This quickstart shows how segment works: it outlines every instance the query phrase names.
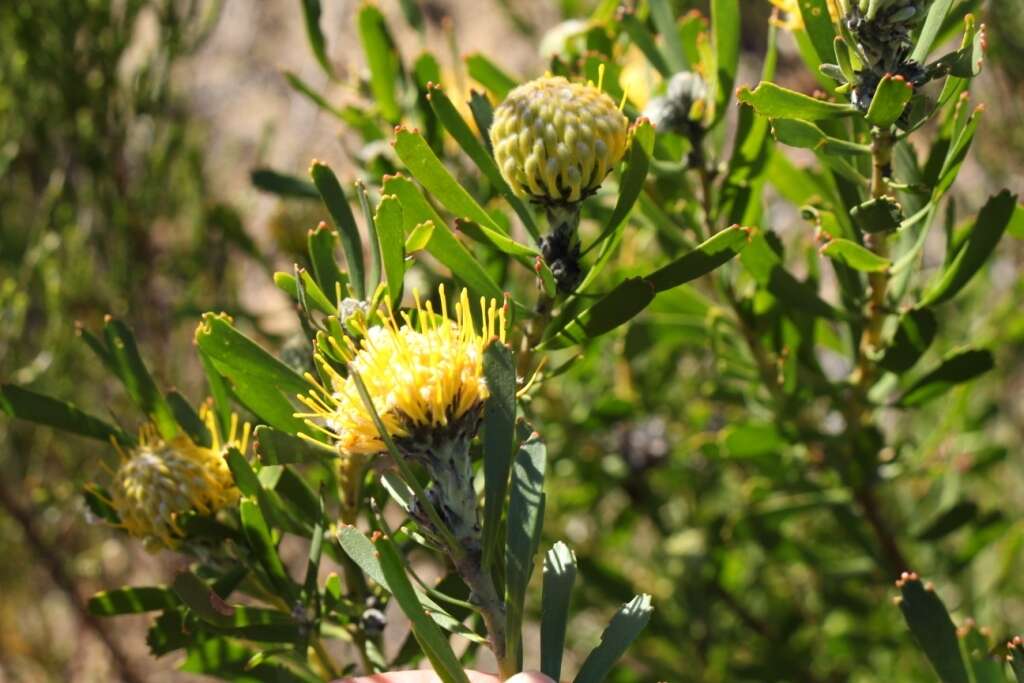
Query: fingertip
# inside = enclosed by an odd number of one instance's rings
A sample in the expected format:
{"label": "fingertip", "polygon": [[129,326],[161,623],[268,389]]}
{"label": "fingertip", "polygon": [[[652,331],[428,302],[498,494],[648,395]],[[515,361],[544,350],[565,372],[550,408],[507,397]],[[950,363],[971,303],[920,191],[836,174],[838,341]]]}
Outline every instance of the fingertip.
{"label": "fingertip", "polygon": [[522,672],[508,679],[505,683],[556,683],[555,681],[545,674],[538,672]]}

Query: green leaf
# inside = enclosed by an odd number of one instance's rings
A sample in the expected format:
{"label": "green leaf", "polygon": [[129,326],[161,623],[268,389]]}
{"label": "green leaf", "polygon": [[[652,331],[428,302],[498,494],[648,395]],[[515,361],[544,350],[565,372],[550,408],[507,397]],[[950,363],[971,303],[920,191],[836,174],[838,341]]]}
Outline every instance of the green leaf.
{"label": "green leaf", "polygon": [[135,439],[119,429],[98,418],[84,412],[72,404],[10,384],[0,385],[0,410],[11,416],[110,443],[111,438],[122,444],[133,444]]}
{"label": "green leaf", "polygon": [[279,556],[260,506],[253,499],[245,498],[239,502],[239,512],[243,532],[253,554],[275,587],[286,600],[293,601],[296,597],[295,585],[287,573]]}
{"label": "green leaf", "polygon": [[868,146],[829,136],[816,125],[808,121],[783,118],[770,119],[772,135],[777,141],[793,147],[811,149],[825,154],[846,156],[857,155],[870,155],[871,151]]}
{"label": "green leaf", "polygon": [[664,43],[664,55],[672,73],[688,70],[689,65],[683,50],[676,24],[675,16],[671,4],[668,0],[649,0],[652,21]]}
{"label": "green leaf", "polygon": [[165,398],[178,424],[195,444],[206,447],[212,447],[213,436],[205,422],[182,395],[177,391],[169,391]]}
{"label": "green leaf", "polygon": [[475,90],[471,90],[470,94],[469,107],[471,111],[482,141],[489,154],[493,154],[493,150],[489,134],[490,129],[493,122],[493,107],[486,95]]}
{"label": "green leaf", "polygon": [[835,27],[831,18],[828,0],[801,0],[798,5],[804,26],[820,62],[825,63],[830,62],[834,53]]}
{"label": "green leaf", "polygon": [[494,340],[484,350],[484,375],[490,395],[485,405],[482,428],[485,491],[483,534],[483,569],[487,572],[492,565],[500,534],[515,446],[516,400],[516,375],[515,355],[511,347]]}
{"label": "green leaf", "polygon": [[118,375],[132,399],[154,422],[162,436],[166,439],[173,438],[178,432],[177,422],[163,395],[152,378],[140,355],[133,335],[125,324],[109,317],[105,322],[104,331],[108,349]]}
{"label": "green leaf", "polygon": [[348,556],[360,569],[366,575],[383,588],[391,592],[390,586],[381,567],[373,542],[363,533],[353,526],[349,525],[344,525],[339,527],[337,534],[337,540],[344,551]]}
{"label": "green leaf", "polygon": [[268,681],[275,683],[317,683],[322,680],[304,668],[286,666],[280,663],[263,661],[252,665],[257,652],[233,639],[221,637],[211,638],[207,637],[188,647],[188,655],[180,667],[181,672],[204,674],[239,683],[262,683]]}
{"label": "green leaf", "polygon": [[1024,683],[1024,654],[1022,654],[1022,643],[1019,635],[1008,643],[1009,654],[1006,656],[1017,683]]}
{"label": "green leaf", "polygon": [[389,294],[392,304],[396,305],[401,301],[403,288],[405,269],[404,232],[402,207],[398,197],[391,195],[382,195],[373,220],[380,246],[381,256]]}
{"label": "green leaf", "polygon": [[617,612],[602,635],[600,644],[588,655],[575,678],[573,683],[599,683],[607,677],[615,664],[647,624],[653,611],[650,595],[643,594],[635,597]]}
{"label": "green leaf", "polygon": [[313,270],[318,287],[327,297],[329,301],[335,302],[338,291],[345,296],[348,277],[338,268],[335,255],[339,240],[338,232],[329,228],[326,223],[322,222],[315,229],[310,231],[308,237],[308,249]]}
{"label": "green leaf", "polygon": [[359,201],[367,231],[370,237],[369,241],[370,253],[370,263],[367,276],[368,280],[368,291],[373,294],[382,282],[382,270],[380,246],[374,218],[374,211],[371,207],[369,194],[364,183],[357,180],[354,185]]}
{"label": "green leaf", "polygon": [[307,36],[312,50],[316,59],[328,76],[333,77],[333,71],[326,53],[326,41],[320,26],[321,10],[321,4],[319,0],[302,0],[302,6]]}
{"label": "green leaf", "polygon": [[958,634],[961,640],[964,657],[968,662],[972,671],[974,683],[1005,683],[1006,679],[1003,672],[1003,663],[1000,658],[993,654],[991,646],[985,634],[973,622],[969,622]]}
{"label": "green leaf", "polygon": [[748,88],[741,88],[737,96],[740,102],[750,105],[761,115],[770,118],[799,119],[815,121],[852,115],[857,111],[852,105],[828,102],[811,97],[798,92],[786,89],[769,82],[762,82],[752,91]]}
{"label": "green leaf", "polygon": [[364,299],[366,295],[365,284],[365,268],[363,258],[362,243],[358,228],[346,197],[333,171],[326,165],[321,162],[314,160],[309,171],[314,184],[329,212],[340,238],[350,276],[350,282],[357,298]]}
{"label": "green leaf", "polygon": [[385,180],[383,193],[398,195],[403,211],[403,221],[407,234],[414,228],[426,223],[432,224],[433,228],[427,237],[426,249],[477,294],[499,299],[503,298],[503,293],[472,254],[462,245],[437,213],[413,184],[406,178],[399,176],[390,176]]}
{"label": "green leaf", "polygon": [[898,327],[893,340],[879,364],[888,371],[901,374],[912,368],[930,346],[935,337],[938,325],[934,313],[928,308],[916,308],[904,313],[900,318]]}
{"label": "green leaf", "polygon": [[[532,214],[522,199],[516,196],[504,179],[491,154],[474,134],[443,90],[436,86],[431,88],[428,97],[433,110],[446,129],[510,205],[533,237],[539,240],[539,232]],[[475,201],[471,201],[470,208],[475,205]],[[463,214],[467,217],[473,217],[469,214]]]}
{"label": "green leaf", "polygon": [[740,53],[740,33],[741,13],[739,0],[711,0],[712,36],[715,52],[717,94],[715,100],[716,120],[721,119],[726,113],[725,105],[733,94]]}
{"label": "green leaf", "polygon": [[159,610],[173,608],[179,605],[180,601],[172,591],[165,586],[151,586],[147,587],[129,587],[96,593],[88,602],[87,608],[90,613],[99,616],[108,616],[126,614],[133,614]]}
{"label": "green leaf", "polygon": [[867,120],[876,127],[887,128],[894,124],[902,115],[914,93],[914,87],[900,75],[885,74],[879,84],[866,114]]}
{"label": "green leaf", "polygon": [[901,596],[898,604],[915,639],[944,683],[969,683],[968,675],[962,660],[955,627],[945,607],[930,583],[926,585],[921,583],[916,574],[904,574],[897,583]]}
{"label": "green leaf", "polygon": [[451,648],[447,639],[437,625],[425,612],[419,598],[406,573],[404,564],[392,541],[385,536],[380,536],[373,545],[376,549],[381,569],[392,592],[400,607],[411,623],[413,633],[422,650],[429,660],[435,672],[444,683],[468,683],[468,677]]}
{"label": "green leaf", "polygon": [[111,494],[105,489],[95,484],[91,484],[83,487],[82,491],[83,497],[90,512],[100,519],[113,526],[119,526],[121,522],[120,518],[117,512],[110,503],[111,499]]}
{"label": "green leaf", "polygon": [[693,250],[644,278],[654,287],[655,292],[666,291],[696,279],[712,271],[730,260],[744,249],[750,241],[751,230],[737,226],[733,226],[718,233],[698,246]]}
{"label": "green leaf", "polygon": [[278,465],[299,463],[322,462],[327,459],[339,456],[337,451],[328,445],[309,439],[299,438],[265,425],[260,425],[255,428],[253,439],[253,446],[263,465]]}
{"label": "green leaf", "polygon": [[[938,178],[933,194],[933,201],[937,201],[952,185],[959,173],[969,151],[979,125],[981,116],[984,112],[984,107],[978,105],[969,116],[965,124],[956,137],[954,143],[949,149]],[[966,101],[962,101],[959,106],[966,110]]]}
{"label": "green leaf", "polygon": [[546,446],[537,433],[528,433],[529,428],[520,424],[520,437],[524,438],[515,457],[512,468],[511,489],[508,510],[506,560],[506,599],[508,655],[522,666],[522,629],[525,594],[534,568],[534,558],[538,550],[545,504],[544,481],[547,455]]}
{"label": "green leaf", "polygon": [[623,6],[619,18],[619,23],[628,35],[632,44],[642,51],[648,61],[659,73],[666,80],[672,77],[673,72],[666,59],[646,24],[638,19],[634,11],[627,6]]}
{"label": "green leaf", "polygon": [[395,151],[416,180],[458,218],[464,218],[475,222],[483,228],[495,246],[506,253],[536,255],[536,251],[514,242],[506,237],[503,229],[494,220],[475,200],[444,166],[420,134],[401,127],[396,132]]}
{"label": "green leaf", "polygon": [[370,72],[370,84],[374,100],[382,116],[392,124],[399,123],[401,111],[396,98],[395,88],[402,78],[401,64],[399,60],[398,48],[388,30],[385,18],[376,5],[366,2],[360,8],[358,14],[358,31]]}
{"label": "green leaf", "polygon": [[953,0],[933,0],[913,51],[909,59],[923,65],[941,29],[946,16],[953,4]]}
{"label": "green leaf", "polygon": [[297,92],[304,96],[319,108],[341,120],[345,120],[345,113],[339,109],[330,104],[325,97],[294,73],[290,71],[284,71],[284,75],[290,86]]}
{"label": "green leaf", "polygon": [[540,670],[555,681],[561,680],[561,670],[572,590],[577,572],[575,554],[567,545],[559,541],[546,553],[543,572],[543,591],[542,598]]}
{"label": "green leaf", "polygon": [[989,350],[969,349],[949,355],[940,365],[913,384],[902,396],[896,404],[902,407],[911,407],[923,404],[946,393],[955,386],[972,380],[995,367],[994,358]]}
{"label": "green leaf", "polygon": [[177,598],[186,605],[200,618],[212,624],[220,626],[230,626],[235,608],[226,603],[213,589],[191,571],[185,570],[176,574],[172,584],[172,589]]}
{"label": "green leaf", "polygon": [[656,291],[654,285],[650,279],[636,277],[626,279],[582,313],[573,319],[555,336],[557,328],[553,324],[551,332],[546,332],[550,337],[542,344],[542,348],[558,348],[574,343],[579,343],[606,333],[637,316],[654,298]]}
{"label": "green leaf", "polygon": [[[634,128],[633,139],[619,189],[619,196],[611,216],[602,232],[587,249],[588,252],[617,231],[627,219],[642,191],[648,172],[655,139],[655,129],[647,119],[641,119]],[[579,289],[585,289],[596,273],[593,268]]]}
{"label": "green leaf", "polygon": [[853,241],[840,238],[830,239],[821,249],[820,253],[861,272],[886,272],[891,268],[892,264],[890,260],[880,256]]}
{"label": "green leaf", "polygon": [[920,531],[914,534],[915,538],[920,541],[937,541],[956,531],[976,518],[979,510],[977,504],[971,501],[961,501],[943,512],[930,522]]}
{"label": "green leaf", "polygon": [[222,315],[206,314],[196,332],[196,343],[218,372],[231,382],[235,395],[251,410],[273,427],[289,433],[305,432],[307,428],[304,422],[294,416],[295,410],[291,402],[297,395],[307,393],[311,386],[306,380],[267,352],[232,326],[229,318]]}
{"label": "green leaf", "polygon": [[973,225],[969,230],[965,242],[954,259],[925,293],[919,306],[923,307],[930,306],[950,300],[967,284],[989,259],[1017,210],[1017,198],[1006,189],[999,194],[991,197],[979,213]]}
{"label": "green leaf", "polygon": [[291,197],[307,199],[319,199],[320,195],[314,185],[300,178],[264,168],[259,168],[251,171],[250,176],[252,184],[257,188],[265,192],[285,197]]}
{"label": "green leaf", "polygon": [[471,77],[493,93],[499,100],[503,100],[511,90],[517,86],[518,82],[498,67],[486,57],[479,53],[472,53],[465,58],[468,73]]}

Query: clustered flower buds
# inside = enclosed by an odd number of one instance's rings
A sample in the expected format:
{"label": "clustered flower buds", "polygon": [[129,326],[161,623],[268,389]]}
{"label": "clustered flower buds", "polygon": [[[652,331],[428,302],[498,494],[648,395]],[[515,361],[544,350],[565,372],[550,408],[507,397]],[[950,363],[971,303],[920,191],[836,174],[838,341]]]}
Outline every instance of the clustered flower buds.
{"label": "clustered flower buds", "polygon": [[531,81],[512,90],[495,112],[490,135],[495,156],[504,178],[518,195],[527,196],[541,204],[570,204],[578,202],[595,192],[606,176],[623,155],[627,144],[628,121],[611,98],[596,86],[572,83],[562,77],[548,76]]}
{"label": "clustered flower buds", "polygon": [[[141,428],[138,445],[127,450],[115,444],[122,459],[112,481],[110,502],[120,518],[121,526],[132,535],[142,539],[147,550],[176,547],[185,535],[180,525],[180,517],[190,511],[209,516],[236,503],[239,492],[224,458],[223,447],[216,438],[212,447],[199,446],[184,434],[169,441],[160,438],[152,424]],[[244,449],[248,434],[248,425],[237,440],[234,423],[227,445],[240,446]]]}

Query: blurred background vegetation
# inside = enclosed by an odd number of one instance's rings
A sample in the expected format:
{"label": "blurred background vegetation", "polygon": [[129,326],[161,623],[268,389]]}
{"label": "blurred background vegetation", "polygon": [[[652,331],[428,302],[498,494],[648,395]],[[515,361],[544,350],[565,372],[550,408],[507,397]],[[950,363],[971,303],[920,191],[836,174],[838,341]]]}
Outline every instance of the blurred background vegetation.
{"label": "blurred background vegetation", "polygon": [[[323,22],[336,81],[328,81],[311,53],[298,0],[35,0],[0,4],[0,379],[63,397],[117,422],[123,401],[75,331],[77,322],[94,329],[108,312],[132,322],[145,357],[165,386],[177,385],[193,402],[201,398],[200,370],[192,350],[192,333],[200,311],[227,310],[252,333],[283,349],[299,329],[288,300],[274,288],[270,273],[301,257],[307,230],[324,217],[318,201],[261,192],[250,180],[252,171],[271,167],[300,177],[315,155],[351,177],[387,171],[372,147],[287,85],[286,71],[341,99],[361,96],[330,87],[362,78],[366,67],[353,35],[358,1],[324,2]],[[641,587],[655,595],[656,618],[633,654],[647,663],[637,680],[881,680],[871,672],[890,672],[891,680],[930,680],[897,612],[884,600],[891,588],[883,576],[865,593],[863,577],[875,570],[850,561],[819,504],[794,493],[815,455],[795,451],[733,398],[708,349],[700,300],[682,295],[621,333],[601,338],[572,369],[535,398],[554,463],[544,536],[569,540],[580,556],[582,579],[572,639],[591,644],[612,607]],[[176,680],[172,662],[148,658],[143,617],[96,623],[82,609],[84,599],[102,587],[164,581],[175,569],[173,555],[150,556],[140,546],[89,521],[78,491],[100,468],[94,445],[5,419],[0,429],[0,577],[0,680]],[[1024,628],[1024,471],[1020,444],[1024,438],[1023,243],[1008,237],[984,287],[971,289],[954,307],[956,343],[977,339],[997,350],[997,370],[889,429],[919,443],[917,498],[932,497],[937,515],[959,505],[970,521],[915,549],[914,557],[940,578],[947,602],[1003,634]],[[442,70],[460,70],[460,54],[479,50],[516,76],[544,71],[543,37],[553,26],[591,10],[589,0],[380,0],[394,31],[439,55]],[[995,0],[983,5],[991,50],[974,98],[988,106],[986,121],[955,192],[966,214],[1001,187],[1024,188],[1024,10],[1018,2]],[[742,84],[757,80],[771,6],[766,0],[745,0]],[[768,213],[785,239],[813,244],[813,237],[790,206],[777,202]],[[785,34],[779,81],[802,90],[815,86]],[[895,511],[895,518],[925,538],[943,530]],[[820,577],[807,566],[827,567],[829,593],[807,588]],[[411,8],[428,25],[423,39],[406,26]],[[643,259],[643,243],[624,247],[626,258]],[[680,12],[702,3],[675,2]]]}

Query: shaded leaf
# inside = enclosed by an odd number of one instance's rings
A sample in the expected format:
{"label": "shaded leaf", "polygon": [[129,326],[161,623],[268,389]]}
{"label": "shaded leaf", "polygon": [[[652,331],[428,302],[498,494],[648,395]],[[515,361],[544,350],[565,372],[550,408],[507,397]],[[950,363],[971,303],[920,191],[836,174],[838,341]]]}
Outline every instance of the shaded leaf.
{"label": "shaded leaf", "polygon": [[958,384],[970,381],[994,368],[995,364],[992,353],[986,350],[969,349],[949,356],[936,368],[917,381],[902,395],[896,404],[902,407],[910,407],[920,405],[944,394]]}
{"label": "shaded leaf", "polygon": [[899,606],[914,637],[939,676],[943,683],[969,683],[969,678],[960,654],[960,649],[955,627],[945,607],[930,583],[926,585],[921,583],[916,574],[906,574],[896,583],[901,593]]}

